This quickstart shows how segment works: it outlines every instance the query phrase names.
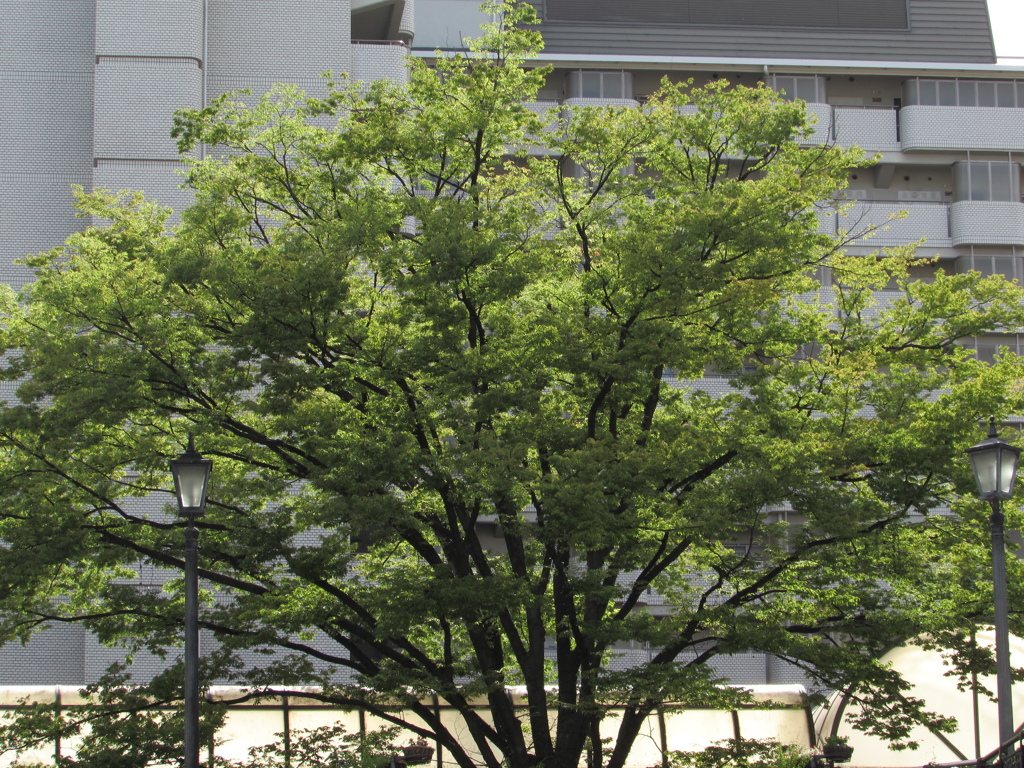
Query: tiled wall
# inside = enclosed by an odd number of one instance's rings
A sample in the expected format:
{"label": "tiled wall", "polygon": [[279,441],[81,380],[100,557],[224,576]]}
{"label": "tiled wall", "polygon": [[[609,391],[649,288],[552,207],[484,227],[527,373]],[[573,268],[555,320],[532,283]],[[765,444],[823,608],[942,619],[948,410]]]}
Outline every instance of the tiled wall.
{"label": "tiled wall", "polygon": [[900,111],[900,137],[903,150],[952,149],[982,151],[986,150],[1019,151],[1024,147],[1024,108],[962,107],[913,105],[905,107]]}
{"label": "tiled wall", "polygon": [[[0,26],[0,142],[7,150],[0,176],[0,278],[17,287],[31,280],[30,271],[13,263],[28,254],[55,247],[88,222],[74,216],[71,186],[139,190],[178,212],[188,204],[191,195],[180,188],[182,165],[170,133],[175,109],[199,106],[222,91],[251,88],[257,96],[277,82],[294,82],[310,92],[325,92],[324,71],[347,72],[352,66],[350,0],[207,0],[208,18],[204,18],[204,0],[60,0],[59,8],[42,0],[10,0],[4,5],[5,23]],[[37,635],[25,648],[17,644],[0,647],[0,681],[9,684],[61,683],[86,684],[94,681],[125,652],[104,647],[79,625],[53,627]],[[404,46],[383,46],[360,61],[362,76],[404,79]],[[139,679],[147,679],[165,666],[161,659],[140,652],[132,669]],[[143,576],[158,586],[175,573],[152,569]],[[412,35],[412,2],[407,2],[401,27]],[[338,649],[322,636],[313,642],[327,652]],[[154,499],[140,503],[160,506],[164,500]]]}
{"label": "tiled wall", "polygon": [[327,71],[347,72],[351,65],[351,17],[349,0],[248,0],[242,3],[231,0],[210,0],[208,24],[208,95],[250,87],[257,96],[276,82],[296,83],[310,93],[324,92],[322,74]]}
{"label": "tiled wall", "polygon": [[121,56],[179,58],[203,59],[203,0],[176,0],[172,3],[161,0],[96,0],[96,56]]}
{"label": "tiled wall", "polygon": [[0,28],[0,144],[4,149],[4,162],[0,170],[0,273],[8,283],[19,287],[29,279],[30,272],[14,263],[28,254],[43,251],[60,244],[82,224],[72,212],[70,184],[91,185],[95,0],[62,0],[59,14],[51,4],[34,0],[9,0],[4,5],[4,20]]}
{"label": "tiled wall", "polygon": [[1012,201],[979,201],[974,200],[954,202],[950,208],[950,229],[954,245],[982,244],[1003,245],[1024,245],[1024,204]]}
{"label": "tiled wall", "polygon": [[176,161],[179,156],[171,132],[172,120],[175,110],[183,107],[200,108],[202,104],[202,72],[196,60],[113,57],[101,57],[96,66],[94,123],[94,152],[97,159],[123,159],[159,161]]}

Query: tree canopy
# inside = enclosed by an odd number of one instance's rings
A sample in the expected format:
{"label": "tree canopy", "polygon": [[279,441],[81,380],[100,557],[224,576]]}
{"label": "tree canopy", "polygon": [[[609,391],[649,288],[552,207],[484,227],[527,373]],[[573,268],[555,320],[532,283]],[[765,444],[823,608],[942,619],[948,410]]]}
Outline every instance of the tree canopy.
{"label": "tree canopy", "polygon": [[[931,283],[907,278],[914,249],[853,257],[818,225],[861,153],[814,142],[804,107],[762,88],[666,83],[640,107],[530,108],[548,71],[529,64],[541,44],[526,7],[510,6],[468,54],[412,65],[408,85],[336,83],[324,99],[281,86],[263,98],[223,97],[205,109],[180,111],[175,128],[182,152],[209,147],[187,174],[195,201],[170,228],[167,210],[132,193],[82,192],[78,206],[93,223],[50,252],[30,257],[36,281],[3,297],[3,376],[17,391],[0,410],[0,628],[13,640],[55,621],[82,621],[107,642],[173,654],[180,628],[183,528],[175,515],[167,466],[192,434],[215,468],[201,534],[200,573],[209,590],[200,621],[218,645],[204,651],[208,677],[254,687],[318,684],[323,698],[393,719],[396,702],[414,714],[413,731],[435,740],[459,766],[575,768],[585,754],[591,766],[622,768],[644,719],[660,706],[728,703],[743,693],[719,686],[714,661],[748,651],[774,654],[825,686],[849,690],[870,706],[864,724],[898,742],[916,718],[943,728],[876,659],[890,645],[921,635],[968,656],[967,629],[989,615],[986,509],[973,499],[963,448],[980,439],[979,419],[1021,412],[1024,397],[1012,354],[982,362],[959,340],[1024,324],[1020,289],[1002,278],[938,272]],[[609,703],[623,708],[616,737],[602,752],[597,728]],[[430,695],[458,710],[462,737],[435,715]],[[642,664],[610,664],[629,642],[651,649]],[[525,686],[525,714],[505,694],[510,685]],[[275,650],[254,666],[249,649]],[[1022,594],[1015,559],[1010,593]]]}

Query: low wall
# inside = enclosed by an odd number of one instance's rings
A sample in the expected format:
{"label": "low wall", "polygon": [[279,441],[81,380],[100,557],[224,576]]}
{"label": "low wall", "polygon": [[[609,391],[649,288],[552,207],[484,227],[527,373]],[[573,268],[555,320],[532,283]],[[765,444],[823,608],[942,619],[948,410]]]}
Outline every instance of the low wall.
{"label": "low wall", "polygon": [[[649,717],[637,740],[627,764],[628,768],[645,768],[662,765],[665,751],[698,750],[714,742],[738,737],[765,739],[769,738],[806,747],[811,744],[812,718],[804,703],[806,693],[802,686],[744,686],[753,692],[753,705],[736,710],[688,709],[669,707]],[[349,733],[363,732],[386,726],[385,721],[363,712],[343,709],[301,695],[303,691],[272,692],[250,700],[245,689],[220,685],[209,690],[210,699],[228,703],[227,719],[218,734],[219,744],[204,751],[222,758],[238,760],[246,756],[250,748],[281,740],[282,734],[341,723]],[[9,686],[0,688],[0,711],[10,712],[24,703],[51,705],[65,711],[91,706],[78,687]],[[74,754],[74,743],[64,739],[16,756],[9,754],[0,757],[0,765],[51,761],[55,755],[70,756]],[[455,733],[459,733],[459,719],[457,711],[437,700],[428,702]],[[620,710],[611,706],[601,728],[602,736],[614,737]],[[446,768],[456,765],[442,749],[435,749],[432,768]],[[510,694],[516,703],[526,707],[520,692],[512,688]],[[414,737],[411,733],[399,734],[397,744],[407,743]],[[414,722],[418,718],[406,711],[407,720]]]}

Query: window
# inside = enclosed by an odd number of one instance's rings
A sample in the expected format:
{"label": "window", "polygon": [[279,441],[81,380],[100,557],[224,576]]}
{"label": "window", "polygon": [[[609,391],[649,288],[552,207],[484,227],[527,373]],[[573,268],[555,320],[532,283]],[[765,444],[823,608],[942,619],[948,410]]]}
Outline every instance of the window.
{"label": "window", "polygon": [[1024,107],[1024,81],[992,81],[915,79],[904,82],[904,104],[909,105],[1000,107],[1006,108]]}
{"label": "window", "polygon": [[800,100],[810,103],[826,103],[824,78],[815,76],[793,76],[773,75],[772,80],[772,86],[775,91],[779,92],[786,101]]}
{"label": "window", "polygon": [[627,99],[633,98],[632,73],[623,71],[588,71],[582,70],[569,73],[568,92],[568,98]]}
{"label": "window", "polygon": [[990,201],[1019,201],[1020,167],[1018,163],[973,161],[954,163],[955,200]]}
{"label": "window", "polygon": [[976,270],[984,276],[1002,275],[1008,280],[1016,280],[1024,283],[1024,274],[1021,273],[1024,266],[1024,259],[1018,256],[1004,255],[973,254],[959,257],[956,261],[956,272],[961,274]]}
{"label": "window", "polygon": [[974,349],[978,359],[989,363],[993,362],[1001,350],[1020,355],[1023,351],[1020,335],[1015,334],[997,335],[993,334],[979,337],[967,342],[967,346]]}
{"label": "window", "polygon": [[935,281],[938,270],[943,269],[949,272],[948,264],[945,266],[935,263],[926,263],[922,264],[917,264],[913,265],[908,268],[908,278],[912,281],[920,281],[926,283],[931,283]]}

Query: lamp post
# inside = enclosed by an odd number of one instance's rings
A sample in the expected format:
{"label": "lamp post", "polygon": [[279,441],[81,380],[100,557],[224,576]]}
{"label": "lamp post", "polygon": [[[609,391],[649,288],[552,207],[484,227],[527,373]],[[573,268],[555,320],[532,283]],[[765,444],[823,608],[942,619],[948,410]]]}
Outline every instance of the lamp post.
{"label": "lamp post", "polygon": [[184,768],[199,768],[199,694],[198,673],[199,651],[198,618],[198,531],[195,526],[195,519],[203,514],[206,504],[207,488],[213,462],[205,458],[195,450],[193,436],[190,432],[187,450],[170,463],[180,514],[186,518],[185,561],[185,626],[184,735]]}
{"label": "lamp post", "polygon": [[973,469],[981,500],[989,501],[992,511],[990,519],[992,543],[995,629],[996,638],[995,647],[997,667],[997,696],[1001,765],[1006,765],[1006,748],[1014,734],[1011,693],[1012,695],[1009,654],[1008,605],[1005,564],[1004,523],[1001,502],[1011,497],[1021,450],[998,437],[995,425],[995,419],[991,417],[988,438],[967,450]]}

